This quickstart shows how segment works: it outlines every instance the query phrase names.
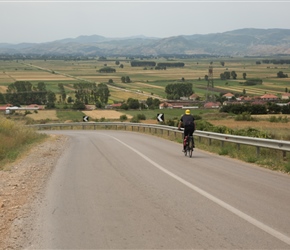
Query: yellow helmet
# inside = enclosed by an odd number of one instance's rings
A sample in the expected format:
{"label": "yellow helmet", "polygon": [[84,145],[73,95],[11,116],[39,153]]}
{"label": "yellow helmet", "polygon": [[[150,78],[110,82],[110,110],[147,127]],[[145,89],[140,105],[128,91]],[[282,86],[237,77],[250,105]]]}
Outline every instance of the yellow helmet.
{"label": "yellow helmet", "polygon": [[188,108],[185,112],[185,114],[189,115],[190,114],[190,110]]}

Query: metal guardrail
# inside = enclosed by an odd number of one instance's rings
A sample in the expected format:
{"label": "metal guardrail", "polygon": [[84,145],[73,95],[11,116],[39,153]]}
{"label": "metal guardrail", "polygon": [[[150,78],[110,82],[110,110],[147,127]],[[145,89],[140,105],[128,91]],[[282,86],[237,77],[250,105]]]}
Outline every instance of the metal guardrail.
{"label": "metal guardrail", "polygon": [[[96,130],[98,127],[106,129],[126,130],[131,128],[132,132],[136,127],[138,132],[143,129],[143,133],[147,129],[151,133],[156,133],[160,131],[162,135],[165,131],[169,137],[172,132],[176,137],[179,133],[181,136],[183,132],[176,129],[176,127],[154,124],[135,123],[119,122],[77,122],[75,123],[62,123],[44,124],[40,124],[28,125],[29,127],[33,127],[39,130],[72,129],[92,129]],[[216,140],[221,141],[221,147],[223,147],[225,141],[226,142],[236,143],[238,151],[240,149],[240,145],[256,146],[257,156],[261,155],[260,154],[260,148],[266,148],[270,149],[279,150],[282,152],[283,158],[286,158],[286,152],[290,152],[290,141],[276,140],[266,139],[225,134],[210,132],[196,130],[194,133],[194,137],[198,137],[200,141],[202,137],[203,138],[207,138],[210,145],[212,142],[212,140]]]}

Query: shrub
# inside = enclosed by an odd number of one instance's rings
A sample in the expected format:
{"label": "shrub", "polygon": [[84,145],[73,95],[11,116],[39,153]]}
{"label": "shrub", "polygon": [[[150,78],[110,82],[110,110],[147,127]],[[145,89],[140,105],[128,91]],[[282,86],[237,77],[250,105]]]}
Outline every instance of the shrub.
{"label": "shrub", "polygon": [[146,116],[143,114],[137,114],[137,119],[140,120],[146,120]]}
{"label": "shrub", "polygon": [[140,121],[137,116],[133,116],[131,120],[131,122],[135,123],[139,123]]}
{"label": "shrub", "polygon": [[120,118],[121,123],[123,121],[125,121],[129,118],[125,115],[121,115]]}
{"label": "shrub", "polygon": [[244,113],[240,114],[235,117],[235,121],[251,121],[254,119],[250,116],[252,115],[248,112],[242,112]]}

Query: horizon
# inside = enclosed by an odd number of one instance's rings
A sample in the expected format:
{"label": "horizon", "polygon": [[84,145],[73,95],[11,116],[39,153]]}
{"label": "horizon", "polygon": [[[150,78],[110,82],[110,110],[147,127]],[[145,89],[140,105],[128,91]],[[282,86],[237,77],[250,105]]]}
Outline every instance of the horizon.
{"label": "horizon", "polygon": [[48,42],[81,36],[91,36],[96,34],[108,38],[116,37],[121,38],[140,36],[162,38],[184,35],[203,35],[243,29],[247,27],[261,29],[290,29],[290,16],[288,12],[290,8],[290,1],[239,1],[235,0],[229,1],[155,1],[150,0],[136,1],[79,1],[14,1],[0,1],[0,24],[1,34],[0,43],[18,44],[23,43],[41,43]]}
{"label": "horizon", "polygon": [[282,28],[239,28],[241,29],[237,29],[221,32],[212,33],[204,34],[195,34],[183,35],[183,34],[166,37],[154,37],[150,36],[150,37],[143,35],[142,34],[138,35],[123,37],[108,37],[97,34],[87,35],[79,35],[75,37],[67,37],[51,41],[37,42],[28,42],[10,43],[0,42],[0,44],[9,44],[13,45],[26,44],[33,44],[50,43],[64,40],[71,39],[76,39],[82,37],[88,37],[97,36],[109,39],[129,39],[141,37],[149,39],[151,38],[158,39],[163,39],[172,37],[185,36],[189,36],[200,35],[205,36],[203,35],[220,34],[241,30],[286,30],[290,30],[290,29]]}

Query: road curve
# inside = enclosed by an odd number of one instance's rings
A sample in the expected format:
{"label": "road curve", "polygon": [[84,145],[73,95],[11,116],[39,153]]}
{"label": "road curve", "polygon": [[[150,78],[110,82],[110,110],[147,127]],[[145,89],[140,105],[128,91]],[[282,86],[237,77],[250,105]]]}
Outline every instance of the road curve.
{"label": "road curve", "polygon": [[238,161],[197,150],[193,154],[193,158],[185,157],[181,151],[181,145],[155,136],[125,131],[74,131],[50,131],[49,133],[69,135],[70,139],[69,146],[59,160],[49,181],[38,213],[30,245],[27,249],[195,249],[290,249],[290,176],[271,171]]}

